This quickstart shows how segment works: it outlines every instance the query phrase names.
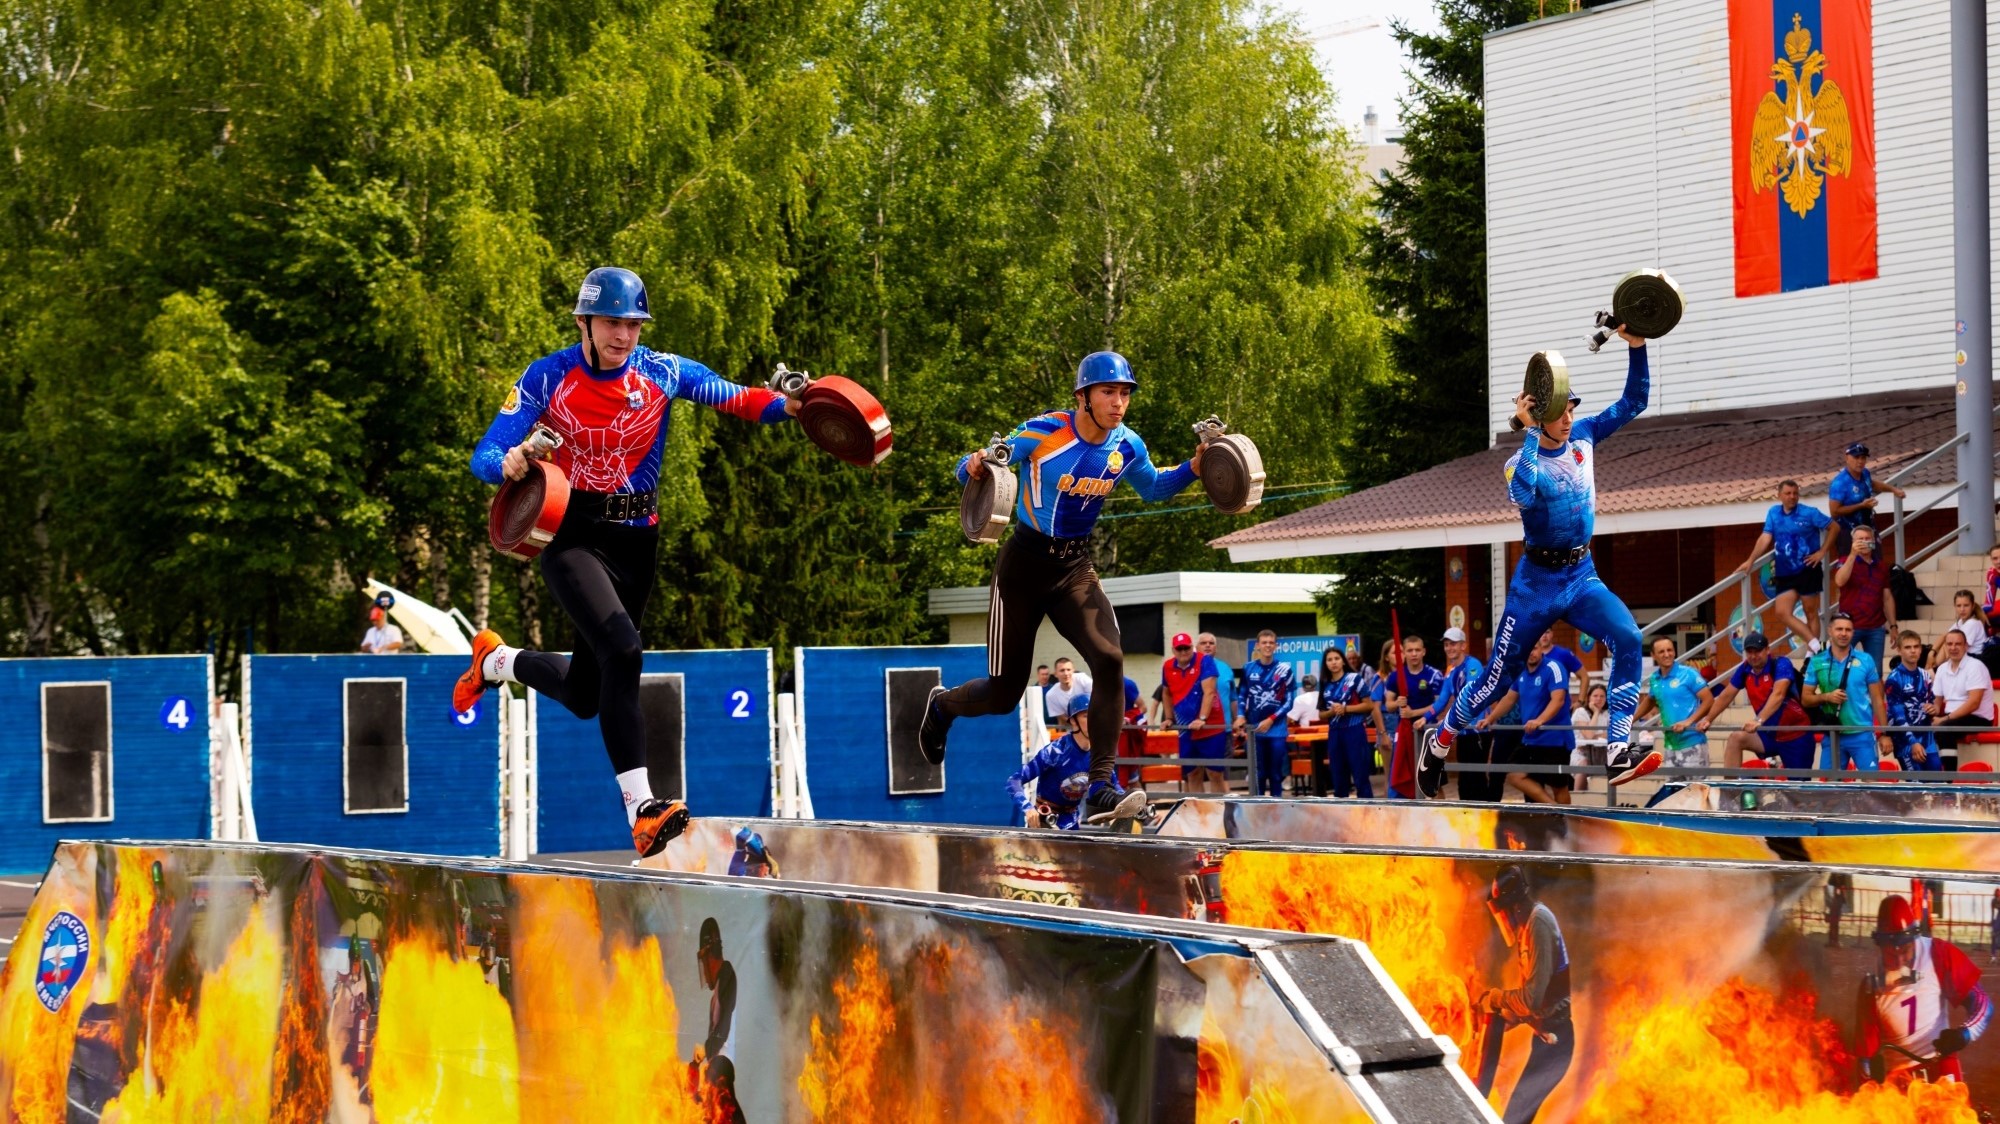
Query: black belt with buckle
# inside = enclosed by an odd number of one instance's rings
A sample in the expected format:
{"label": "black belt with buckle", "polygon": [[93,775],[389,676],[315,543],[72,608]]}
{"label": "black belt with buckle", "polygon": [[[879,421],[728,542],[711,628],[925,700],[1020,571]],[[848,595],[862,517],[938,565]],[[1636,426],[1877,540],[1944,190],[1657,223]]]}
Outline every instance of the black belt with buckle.
{"label": "black belt with buckle", "polygon": [[1022,546],[1055,558],[1063,559],[1088,555],[1089,536],[1065,538],[1051,537],[1025,526],[1016,525],[1013,536]]}
{"label": "black belt with buckle", "polygon": [[1527,559],[1544,568],[1557,569],[1564,568],[1581,563],[1591,552],[1588,544],[1565,550],[1558,549],[1526,548],[1523,553]]}
{"label": "black belt with buckle", "polygon": [[569,510],[589,520],[609,522],[624,522],[650,517],[658,511],[657,491],[638,493],[604,493],[571,491]]}

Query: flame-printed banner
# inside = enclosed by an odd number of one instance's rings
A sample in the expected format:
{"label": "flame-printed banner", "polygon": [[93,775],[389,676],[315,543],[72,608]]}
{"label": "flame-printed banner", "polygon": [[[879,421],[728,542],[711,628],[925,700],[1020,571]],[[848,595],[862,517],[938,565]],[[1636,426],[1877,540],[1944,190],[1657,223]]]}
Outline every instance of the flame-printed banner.
{"label": "flame-printed banner", "polygon": [[1989,825],[2000,823],[2000,791],[1982,784],[1782,784],[1766,782],[1694,782],[1675,786],[1651,807],[1664,811],[1761,812],[1820,815],[1865,816]]}
{"label": "flame-printed banner", "polygon": [[[1409,853],[1273,843],[779,821],[706,821],[647,864],[676,870],[770,874],[1210,920],[1363,939],[1430,1028],[1457,1041],[1465,1069],[1505,1121],[1660,1122],[1974,1124],[2000,1105],[2000,1042],[1982,1035],[1959,1053],[1938,1057],[1942,1029],[1979,1021],[1980,1004],[2000,985],[2000,876],[1708,861],[1649,860],[1552,853],[1580,840],[1482,809],[1487,818],[1475,851]],[[1906,909],[1918,932],[1892,955],[1870,939],[1884,910]],[[1202,1120],[1252,1119],[1236,1102],[1206,1100]],[[1881,1059],[1885,1081],[1866,1079],[1863,1060]]]}
{"label": "flame-printed banner", "polygon": [[1017,924],[1002,916],[827,893],[782,893],[751,884],[669,882],[610,871],[489,870],[446,860],[223,847],[71,843],[60,848],[0,977],[0,1119],[31,1124],[77,1121],[668,1121],[673,1122],[947,1120],[969,1123],[1222,1120],[1196,1111],[1197,1091],[1260,1106],[1263,1120],[1369,1120],[1361,1104],[1243,946],[1081,924]]}
{"label": "flame-printed banner", "polygon": [[1877,214],[1873,104],[1871,0],[1729,0],[1729,19],[1736,295],[1743,297],[1869,279],[1877,277]]}

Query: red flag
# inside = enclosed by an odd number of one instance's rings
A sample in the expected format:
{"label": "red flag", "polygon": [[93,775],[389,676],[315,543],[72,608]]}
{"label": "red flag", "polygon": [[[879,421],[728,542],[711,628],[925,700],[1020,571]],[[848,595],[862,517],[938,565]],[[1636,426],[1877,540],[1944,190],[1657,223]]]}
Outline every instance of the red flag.
{"label": "red flag", "polygon": [[1736,295],[1743,297],[1876,278],[1877,206],[1873,127],[1872,18],[1870,0],[1729,0],[1729,19]]}

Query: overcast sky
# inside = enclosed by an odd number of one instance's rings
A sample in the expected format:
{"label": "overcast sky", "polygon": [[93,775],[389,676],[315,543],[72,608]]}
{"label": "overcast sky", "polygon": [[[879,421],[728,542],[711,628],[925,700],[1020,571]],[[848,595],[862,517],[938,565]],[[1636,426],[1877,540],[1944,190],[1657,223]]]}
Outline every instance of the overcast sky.
{"label": "overcast sky", "polygon": [[[1358,130],[1366,106],[1374,104],[1385,128],[1397,119],[1397,103],[1410,86],[1403,74],[1405,61],[1388,28],[1393,18],[1423,30],[1434,30],[1439,25],[1433,0],[1270,0],[1274,7],[1296,11],[1308,32],[1322,37],[1317,45],[1321,61],[1337,96],[1336,111],[1340,120]],[[1372,21],[1376,26],[1362,27]]]}

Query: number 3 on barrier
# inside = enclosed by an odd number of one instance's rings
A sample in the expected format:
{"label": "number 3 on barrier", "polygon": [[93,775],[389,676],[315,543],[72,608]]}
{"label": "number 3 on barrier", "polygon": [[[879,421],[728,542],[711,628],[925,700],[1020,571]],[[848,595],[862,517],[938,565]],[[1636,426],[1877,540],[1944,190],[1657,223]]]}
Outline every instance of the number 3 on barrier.
{"label": "number 3 on barrier", "polygon": [[731,691],[728,696],[730,704],[729,716],[734,719],[746,719],[751,717],[751,695],[747,690],[737,689]]}

